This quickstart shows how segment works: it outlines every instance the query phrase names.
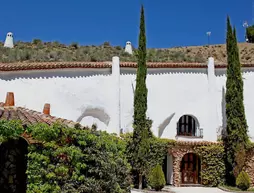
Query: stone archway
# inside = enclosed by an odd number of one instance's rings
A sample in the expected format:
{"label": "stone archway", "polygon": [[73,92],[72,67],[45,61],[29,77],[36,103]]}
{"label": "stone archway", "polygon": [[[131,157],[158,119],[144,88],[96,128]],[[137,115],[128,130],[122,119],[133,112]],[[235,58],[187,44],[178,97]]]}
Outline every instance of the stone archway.
{"label": "stone archway", "polygon": [[27,171],[27,159],[28,147],[28,143],[24,138],[20,137],[20,138],[13,140],[15,139],[10,139],[0,145],[0,187],[1,193],[24,193],[26,192],[27,180],[26,169]]}
{"label": "stone archway", "polygon": [[[198,162],[199,168],[198,174],[199,173],[198,177],[197,184],[201,184],[200,171],[201,173],[202,167],[201,160],[199,156],[194,152],[192,147],[188,145],[184,146],[177,146],[169,150],[169,155],[170,153],[173,157],[173,185],[177,187],[181,186],[183,185],[182,180],[182,160],[183,160],[185,155],[191,154],[195,154],[199,159],[199,164]],[[187,168],[188,170],[188,167]]]}

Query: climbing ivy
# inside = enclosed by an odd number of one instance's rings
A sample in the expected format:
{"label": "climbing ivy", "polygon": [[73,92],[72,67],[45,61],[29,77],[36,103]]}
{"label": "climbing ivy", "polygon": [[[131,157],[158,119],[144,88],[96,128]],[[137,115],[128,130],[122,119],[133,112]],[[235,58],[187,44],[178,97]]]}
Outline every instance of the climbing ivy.
{"label": "climbing ivy", "polygon": [[24,131],[23,127],[20,121],[13,121],[0,120],[0,142],[3,142],[7,140],[8,139],[16,139],[20,137],[20,136]]}
{"label": "climbing ivy", "polygon": [[209,186],[213,186],[214,187],[224,183],[225,181],[225,167],[224,158],[225,154],[224,153],[224,149],[223,145],[219,144],[217,145],[202,146],[196,147],[194,148],[195,152],[199,155],[202,161],[201,177],[203,185]]}
{"label": "climbing ivy", "polygon": [[77,128],[69,128],[59,124],[55,124],[51,126],[44,124],[31,125],[24,129],[20,122],[12,121],[0,121],[0,139],[7,140],[10,138],[17,138],[24,132],[41,143],[33,144],[28,145],[27,166],[27,193],[42,193],[46,192],[59,193],[68,193],[66,192],[80,193],[84,192],[89,193],[95,192],[106,193],[119,193],[128,192],[130,188],[130,178],[129,173],[130,169],[125,152],[126,146],[124,141],[114,135],[99,131],[76,127]]}

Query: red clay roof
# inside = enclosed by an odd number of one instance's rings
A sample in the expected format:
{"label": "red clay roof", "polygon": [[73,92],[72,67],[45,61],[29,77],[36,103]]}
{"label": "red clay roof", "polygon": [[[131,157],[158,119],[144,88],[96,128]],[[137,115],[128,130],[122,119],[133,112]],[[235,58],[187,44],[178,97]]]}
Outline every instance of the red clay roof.
{"label": "red clay roof", "polygon": [[57,122],[61,123],[70,127],[74,127],[76,123],[76,122],[60,118],[57,118],[53,116],[44,114],[43,113],[27,109],[28,108],[18,107],[4,107],[4,103],[1,103],[0,101],[0,121],[1,119],[8,120],[21,120],[23,125],[26,125],[40,123],[45,123],[49,125],[53,124],[53,123]]}
{"label": "red clay roof", "polygon": [[[20,62],[16,63],[0,63],[0,71],[10,71],[31,70],[46,70],[55,69],[74,68],[111,68],[112,66],[112,62],[39,62],[33,63],[23,62]],[[187,63],[181,62],[177,63],[167,62],[147,62],[148,69],[149,68],[207,68],[207,65],[204,63]],[[121,62],[119,67],[126,68],[135,68],[137,67],[137,63],[135,62]],[[226,68],[227,64],[215,64],[215,68]],[[243,67],[254,67],[254,64],[243,64]]]}
{"label": "red clay roof", "polygon": [[21,63],[0,63],[0,71],[11,71],[30,70],[34,70],[53,69],[74,68],[110,68],[111,66],[111,62],[45,62],[29,63],[25,62],[23,63],[19,62]]}

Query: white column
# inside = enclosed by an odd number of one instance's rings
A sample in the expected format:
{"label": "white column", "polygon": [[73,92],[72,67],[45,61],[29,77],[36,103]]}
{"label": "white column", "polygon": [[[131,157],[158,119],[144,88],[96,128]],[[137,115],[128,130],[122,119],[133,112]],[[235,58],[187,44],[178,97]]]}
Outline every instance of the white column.
{"label": "white column", "polygon": [[208,98],[209,114],[208,119],[210,127],[208,128],[203,128],[204,130],[204,135],[208,135],[210,136],[209,139],[213,139],[213,141],[216,141],[217,139],[217,130],[219,126],[219,114],[217,105],[216,94],[216,82],[215,67],[214,58],[212,57],[211,56],[208,60],[208,88],[209,86],[208,93]]}
{"label": "white column", "polygon": [[208,60],[208,78],[209,90],[210,92],[214,92],[215,90],[216,84],[215,69],[214,62],[214,58],[210,57]]}
{"label": "white column", "polygon": [[121,126],[120,123],[121,122],[120,117],[120,61],[119,57],[116,56],[112,58],[112,74],[114,89],[114,95],[115,103],[115,107],[112,107],[115,109],[114,112],[113,120],[115,128],[112,129],[114,129],[116,134],[119,135],[120,133]]}

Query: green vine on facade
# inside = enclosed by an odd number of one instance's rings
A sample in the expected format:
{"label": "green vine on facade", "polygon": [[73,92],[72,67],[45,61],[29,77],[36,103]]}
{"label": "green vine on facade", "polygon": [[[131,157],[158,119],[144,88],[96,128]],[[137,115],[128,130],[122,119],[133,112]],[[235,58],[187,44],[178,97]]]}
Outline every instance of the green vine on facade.
{"label": "green vine on facade", "polygon": [[203,185],[215,187],[219,185],[224,184],[225,180],[225,167],[224,156],[225,158],[224,148],[222,144],[217,144],[219,145],[214,145],[195,147],[194,150],[200,157],[202,161],[202,164],[201,177]]}
{"label": "green vine on facade", "polygon": [[15,139],[19,138],[24,131],[23,126],[22,126],[20,121],[10,121],[0,120],[0,143],[1,143],[9,139]]}

